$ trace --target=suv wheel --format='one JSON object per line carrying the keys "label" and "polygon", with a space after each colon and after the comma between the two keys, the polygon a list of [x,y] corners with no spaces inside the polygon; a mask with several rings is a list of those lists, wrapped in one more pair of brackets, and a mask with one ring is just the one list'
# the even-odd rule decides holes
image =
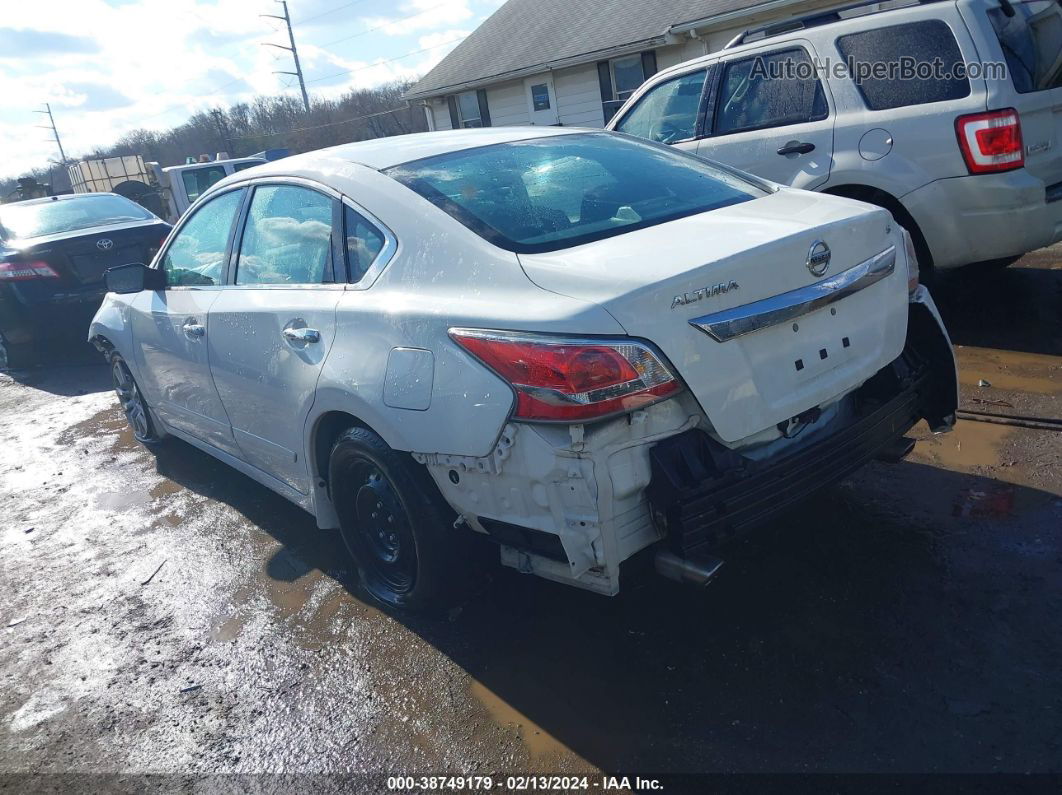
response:
{"label": "suv wheel", "polygon": [[147,446],[159,444],[165,437],[157,431],[149,409],[124,359],[118,353],[113,353],[110,358],[113,384],[120,403],[136,439]]}
{"label": "suv wheel", "polygon": [[455,603],[468,581],[466,548],[468,537],[453,527],[453,513],[438,493],[428,474],[407,455],[391,449],[375,432],[357,426],[340,435],[331,452],[329,470],[332,500],[339,517],[342,538],[356,565],[363,587],[373,598],[389,606],[414,611],[445,608]]}

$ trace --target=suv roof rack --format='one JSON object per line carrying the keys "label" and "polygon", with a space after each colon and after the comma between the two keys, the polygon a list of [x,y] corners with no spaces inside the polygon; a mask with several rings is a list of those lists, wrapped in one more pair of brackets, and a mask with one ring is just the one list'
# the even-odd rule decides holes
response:
{"label": "suv roof rack", "polygon": [[[753,39],[757,40],[834,23],[843,20],[842,13],[881,4],[883,0],[862,0],[855,3],[825,11],[784,20],[760,27],[748,29],[734,37],[723,49],[729,49],[740,45]],[[865,15],[883,13],[900,8],[940,2],[944,0],[912,0],[902,5],[898,5],[887,8],[867,11]]]}

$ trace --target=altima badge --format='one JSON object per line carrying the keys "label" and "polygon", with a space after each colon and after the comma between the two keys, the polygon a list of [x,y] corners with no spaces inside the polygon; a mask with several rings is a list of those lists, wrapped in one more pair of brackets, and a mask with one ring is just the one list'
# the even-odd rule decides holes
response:
{"label": "altima badge", "polygon": [[828,270],[831,258],[831,251],[828,245],[822,240],[818,240],[813,243],[807,256],[806,265],[808,269],[814,276],[819,277],[825,274]]}
{"label": "altima badge", "polygon": [[106,238],[102,238],[96,241],[96,246],[99,250],[104,251],[108,251],[112,249],[114,245],[113,240]]}
{"label": "altima badge", "polygon": [[692,292],[680,294],[674,297],[671,307],[673,309],[677,306],[684,306],[711,297],[734,290],[739,289],[739,285],[734,279],[726,283],[720,283],[696,290]]}

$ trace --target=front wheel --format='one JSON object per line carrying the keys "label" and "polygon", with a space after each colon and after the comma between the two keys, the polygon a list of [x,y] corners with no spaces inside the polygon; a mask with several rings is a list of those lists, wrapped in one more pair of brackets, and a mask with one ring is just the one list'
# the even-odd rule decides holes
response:
{"label": "front wheel", "polygon": [[121,406],[126,416],[135,438],[142,443],[149,446],[158,444],[165,438],[158,430],[140,390],[123,358],[118,353],[113,353],[110,358],[113,384]]}
{"label": "front wheel", "polygon": [[408,455],[391,449],[375,432],[356,426],[341,435],[331,451],[329,472],[332,500],[339,517],[341,536],[356,565],[363,587],[373,598],[389,606],[414,611],[440,609],[456,604],[468,583],[466,546],[468,536],[453,527],[453,514],[438,493],[430,477]]}

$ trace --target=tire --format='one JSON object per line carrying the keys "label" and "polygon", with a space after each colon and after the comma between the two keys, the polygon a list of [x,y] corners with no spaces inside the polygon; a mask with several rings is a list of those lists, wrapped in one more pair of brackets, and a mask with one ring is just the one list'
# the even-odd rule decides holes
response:
{"label": "tire", "polygon": [[159,431],[149,408],[124,359],[117,353],[111,353],[109,360],[111,367],[112,381],[122,409],[126,416],[135,439],[147,446],[156,446],[165,439],[165,434]]}
{"label": "tire", "polygon": [[22,369],[29,367],[33,364],[32,359],[25,347],[14,346],[10,344],[4,336],[0,333],[0,371]]}
{"label": "tire", "polygon": [[340,521],[340,534],[355,563],[362,586],[372,598],[386,606],[409,612],[434,612],[456,605],[465,594],[470,581],[467,551],[471,542],[467,533],[453,528],[454,513],[442,498],[427,472],[406,454],[392,449],[376,434],[367,428],[354,427],[341,434],[331,450],[329,465],[331,497]]}

